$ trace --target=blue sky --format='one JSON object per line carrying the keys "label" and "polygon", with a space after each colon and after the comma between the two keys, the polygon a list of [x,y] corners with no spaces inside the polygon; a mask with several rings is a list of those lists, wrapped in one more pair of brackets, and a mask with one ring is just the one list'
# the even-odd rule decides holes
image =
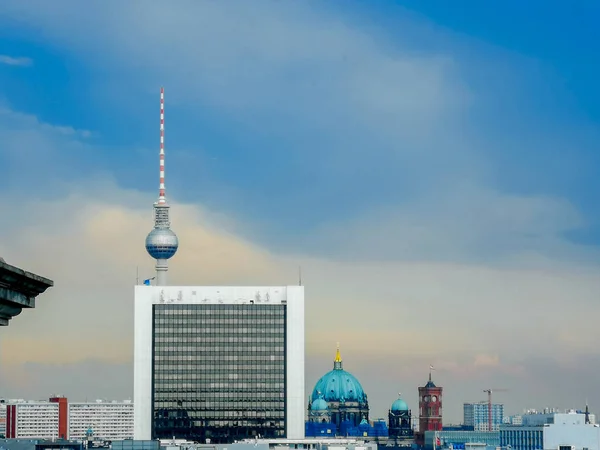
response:
{"label": "blue sky", "polygon": [[[471,135],[468,152],[451,150],[463,137],[438,130],[440,142],[404,142],[403,135],[386,136],[366,125],[358,110],[351,115],[339,108],[352,107],[342,98],[322,98],[320,90],[329,88],[346,66],[353,68],[365,54],[330,53],[326,64],[297,60],[282,68],[257,65],[258,70],[272,71],[276,84],[270,89],[242,71],[227,82],[253,89],[265,88],[270,96],[281,96],[285,111],[259,95],[249,97],[243,111],[233,111],[200,96],[186,102],[185,84],[167,86],[168,185],[172,194],[185,201],[199,201],[253,221],[258,219],[281,244],[287,246],[285,233],[293,228],[295,237],[332,219],[360,217],[373,208],[391,207],[441,188],[446,178],[450,184],[461,171],[463,178],[481,178],[489,188],[509,193],[565,197],[586,216],[587,229],[572,230],[568,237],[596,243],[598,236],[594,201],[598,191],[596,177],[599,109],[598,88],[593,81],[598,73],[598,64],[592,56],[598,51],[592,19],[599,8],[590,1],[571,7],[538,3],[508,2],[501,7],[469,1],[457,8],[443,2],[378,2],[330,3],[326,9],[319,2],[310,4],[326,19],[352,26],[384,54],[397,55],[408,53],[425,59],[431,54],[453,61],[444,75],[467,91],[476,99],[470,105],[461,105],[461,94],[448,102],[448,116],[439,121],[456,120],[455,129],[461,128]],[[34,62],[30,67],[2,66],[3,97],[13,110],[37,116],[41,121],[91,131],[94,150],[69,160],[84,172],[102,169],[114,175],[121,185],[150,191],[154,189],[152,166],[156,143],[156,96],[150,79],[160,85],[160,78],[144,75],[145,65],[167,61],[169,56],[154,51],[149,63],[114,64],[109,55],[77,52],[30,22],[11,21],[8,13],[0,35],[2,46],[12,56],[26,55]],[[387,149],[411,147],[413,153],[423,152],[418,146],[439,147],[432,159],[394,154]],[[268,217],[274,203],[280,212],[276,221]],[[296,89],[307,94],[295,109]]]}
{"label": "blue sky", "polygon": [[[173,228],[201,253],[212,248],[207,236],[235,253],[269,255],[272,260],[261,274],[282,275],[271,267],[295,267],[300,262],[314,268],[315,298],[333,305],[361,292],[380,292],[401,306],[407,298],[384,287],[397,280],[392,267],[412,273],[414,266],[447,281],[434,293],[406,287],[422,303],[470,297],[473,288],[459,289],[448,272],[507,270],[494,275],[476,296],[487,306],[503,300],[494,290],[504,288],[507,277],[517,277],[514,303],[544,301],[576,286],[582,292],[556,298],[556,324],[567,314],[578,328],[586,317],[564,313],[572,300],[589,309],[596,286],[593,275],[600,261],[600,217],[598,213],[600,145],[599,32],[595,26],[600,10],[598,3],[442,1],[232,2],[180,2],[167,6],[134,1],[79,4],[68,0],[54,3],[7,1],[0,8],[0,132],[8,195],[15,203],[16,219],[0,219],[0,229],[16,237],[0,251],[27,265],[66,274],[68,284],[73,262],[44,266],[46,248],[30,249],[25,231],[45,236],[37,227],[43,220],[65,229],[85,246],[108,239],[82,217],[67,224],[62,210],[114,213],[105,202],[124,208],[118,219],[141,245],[147,228],[133,226],[141,216],[147,219],[158,187],[158,95],[161,84],[166,92],[167,195],[196,229],[174,220]],[[482,362],[509,359],[509,374],[526,354],[513,355],[504,343],[490,342],[488,347],[460,357]],[[241,267],[225,267],[202,280],[181,276],[187,282],[225,282],[236,282],[259,283]],[[566,284],[547,292],[548,281],[538,282],[538,271],[558,269]],[[361,274],[352,289],[344,284],[356,269]],[[101,250],[87,262],[104,268]],[[401,313],[416,324],[419,320],[411,307]],[[527,324],[516,324],[523,339],[529,339]],[[209,226],[226,234],[214,236],[201,227]],[[190,256],[178,264],[203,264]],[[326,266],[333,279],[318,278]],[[455,314],[470,314],[466,302]],[[543,347],[528,350],[543,359]],[[40,198],[47,209],[34,213]],[[559,345],[577,345],[568,336]],[[308,311],[318,320],[319,308]]]}

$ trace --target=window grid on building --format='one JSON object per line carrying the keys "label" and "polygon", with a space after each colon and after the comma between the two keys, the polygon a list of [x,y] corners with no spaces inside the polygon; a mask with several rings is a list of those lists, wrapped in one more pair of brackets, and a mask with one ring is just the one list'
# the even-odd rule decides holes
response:
{"label": "window grid on building", "polygon": [[134,425],[133,408],[133,403],[129,401],[121,402],[103,402],[99,401],[94,403],[69,403],[69,438],[79,440],[85,439],[88,429],[92,430],[94,439],[109,440],[116,440],[133,439],[133,429]]}
{"label": "window grid on building", "polygon": [[286,382],[286,305],[178,304],[158,304],[153,306],[153,437],[168,439],[175,435],[181,438],[203,441],[209,439],[216,443],[257,436],[272,438],[285,436]]}
{"label": "window grid on building", "polygon": [[59,416],[59,405],[55,403],[23,403],[17,404],[15,437],[23,439],[46,438],[50,439],[58,437]]}

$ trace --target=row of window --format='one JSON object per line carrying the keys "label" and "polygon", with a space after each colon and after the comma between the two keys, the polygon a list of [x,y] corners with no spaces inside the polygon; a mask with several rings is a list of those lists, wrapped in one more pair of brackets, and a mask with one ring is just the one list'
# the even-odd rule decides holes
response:
{"label": "row of window", "polygon": [[156,314],[180,314],[183,312],[190,312],[198,314],[236,314],[253,315],[258,314],[262,315],[269,314],[285,314],[286,310],[286,305],[274,305],[258,304],[238,304],[234,305],[230,304],[157,304],[153,305]]}
{"label": "row of window", "polygon": [[[283,418],[285,414],[284,405],[280,404],[275,407],[270,407],[266,402],[261,404],[253,403],[247,403],[246,410],[234,410],[227,408],[225,404],[221,404],[215,403],[210,406],[211,410],[205,407],[191,408],[185,408],[185,414],[187,418],[194,419],[227,417],[240,418],[258,418],[262,417]],[[182,410],[180,406],[173,405],[173,402],[160,402],[155,404],[155,416],[160,417],[160,412],[170,409]]]}
{"label": "row of window", "polygon": [[[184,409],[187,411],[206,411],[221,415],[225,412],[238,413],[246,407],[248,411],[257,412],[267,410],[276,411],[280,410],[283,411],[285,407],[285,401],[274,401],[266,400],[241,402],[233,407],[230,401],[221,400],[217,401],[210,399],[202,402],[190,401],[186,402],[185,407],[180,400],[176,408],[179,410]],[[171,398],[167,397],[155,400],[155,408],[168,408],[170,404],[174,403]]]}
{"label": "row of window", "polygon": [[241,311],[237,310],[229,311],[193,311],[188,310],[170,311],[155,311],[154,317],[157,319],[166,319],[170,321],[177,320],[187,320],[185,319],[199,320],[216,319],[220,321],[223,320],[229,320],[233,318],[240,318],[240,320],[252,322],[262,319],[282,319],[286,317],[285,313],[277,311],[265,311],[261,312],[254,309],[249,311]]}
{"label": "row of window", "polygon": [[[167,392],[167,391],[175,393],[179,392],[184,393],[188,393],[196,395],[216,395],[220,392],[209,390],[210,384],[175,383],[164,382],[162,383],[155,383],[155,392]],[[241,383],[237,386],[233,383],[228,383],[231,385],[227,388],[234,392],[250,392],[254,395],[261,392],[280,392],[283,388],[282,383],[260,383],[263,385],[245,383]]]}
{"label": "row of window", "polygon": [[174,320],[170,318],[156,318],[154,322],[157,325],[172,325],[174,326],[192,328],[196,326],[215,325],[221,325],[221,328],[233,325],[244,325],[248,327],[253,327],[259,329],[264,328],[259,325],[267,325],[280,327],[285,324],[285,319],[281,318],[248,320],[248,318],[232,319],[211,319],[191,318],[191,317],[186,320]]}
{"label": "row of window", "polygon": [[257,345],[252,345],[244,347],[238,346],[229,347],[221,345],[209,346],[198,345],[196,348],[185,345],[180,346],[164,343],[162,344],[153,346],[155,350],[163,352],[167,349],[172,349],[171,352],[179,354],[183,353],[196,354],[201,354],[213,359],[218,360],[222,357],[235,357],[248,359],[269,357],[275,355],[285,355],[285,348],[275,343],[271,346]]}
{"label": "row of window", "polygon": [[[189,372],[189,371],[200,370],[211,374],[218,373],[222,375],[232,372],[254,374],[258,374],[262,375],[271,373],[276,374],[285,374],[285,367],[281,362],[272,364],[263,363],[243,364],[234,364],[223,362],[217,362],[206,364],[191,364],[193,357],[188,357],[183,360],[180,358],[175,358],[161,357],[157,355],[155,358],[155,371],[160,373],[159,368],[163,371],[167,370],[172,373]],[[198,358],[197,361],[203,361],[203,358]],[[189,364],[181,364],[186,362]]]}
{"label": "row of window", "polygon": [[[229,426],[233,425],[237,427],[247,427],[256,426],[259,422],[255,420],[243,420],[237,419],[235,420],[207,420],[199,421],[197,420],[192,422],[192,426],[200,427],[204,428],[213,426],[218,427],[222,427]],[[282,421],[275,421],[273,425],[283,427],[285,423]]]}
{"label": "row of window", "polygon": [[[195,373],[198,371],[198,367],[203,367],[202,365],[194,364],[183,364],[179,363],[167,364],[162,363],[160,364],[155,364],[154,371],[157,376],[161,374],[172,374],[181,376],[182,378]],[[264,371],[259,368],[262,366],[256,366],[256,369],[245,369],[251,374],[264,374]],[[285,373],[285,369],[283,365],[273,373],[268,375],[274,375],[283,376]],[[227,376],[229,370],[217,367],[213,370],[217,370],[221,376]],[[207,375],[203,375],[197,378],[207,379]],[[215,365],[205,365],[209,369]],[[215,371],[211,371],[211,373]]]}
{"label": "row of window", "polygon": [[255,358],[244,360],[226,360],[212,359],[208,358],[204,355],[184,354],[175,355],[170,352],[156,352],[155,357],[155,368],[170,366],[175,366],[183,368],[181,369],[201,367],[212,368],[219,368],[219,370],[227,370],[228,365],[236,364],[240,367],[262,369],[269,363],[273,364],[279,367],[283,370],[285,360],[271,360],[271,358]]}
{"label": "row of window", "polygon": [[[217,391],[199,390],[195,389],[190,392],[195,393],[197,401],[203,401],[208,398],[219,399],[228,399],[237,401],[252,400],[259,400],[272,399],[278,401],[285,398],[285,394],[283,391],[284,386],[280,385],[277,389],[270,386],[265,387],[262,389],[257,389],[253,391],[237,392],[229,390],[227,391]],[[154,391],[156,395],[161,395],[166,393],[170,393],[171,389],[168,389],[164,384],[160,386],[156,386]],[[187,389],[193,389],[195,386],[177,386],[175,393],[184,391]]]}
{"label": "row of window", "polygon": [[[159,381],[162,380],[193,380],[204,381],[210,378],[211,373],[203,372],[199,373],[195,370],[187,373],[181,373],[177,371],[162,371],[156,375],[155,380]],[[282,372],[265,374],[264,373],[256,372],[251,375],[257,375],[252,378],[272,380],[284,380],[286,375]],[[229,373],[227,374],[220,374],[221,378],[219,379],[236,380],[247,380],[247,373],[242,374],[238,373]]]}
{"label": "row of window", "polygon": [[286,378],[279,376],[260,376],[260,373],[256,376],[245,376],[237,379],[231,378],[227,376],[211,377],[209,373],[205,373],[203,377],[188,377],[184,376],[164,378],[155,377],[155,385],[163,385],[168,382],[171,385],[193,385],[194,389],[208,388],[218,388],[218,386],[226,384],[231,388],[251,388],[255,387],[259,388],[269,386],[270,389],[276,384],[282,384]]}
{"label": "row of window", "polygon": [[[285,361],[285,354],[283,350],[258,352],[250,354],[247,352],[235,352],[233,351],[216,353],[218,352],[207,351],[201,352],[194,349],[189,349],[189,347],[183,347],[171,352],[173,357],[180,359],[186,355],[202,357],[202,360],[207,362],[216,361],[214,362],[227,361],[254,362],[258,364],[270,361]],[[163,355],[165,352],[165,347],[161,347],[155,346],[155,353]]]}
{"label": "row of window", "polygon": [[234,338],[239,338],[241,334],[253,337],[281,337],[285,335],[285,330],[281,327],[272,325],[261,327],[250,327],[236,326],[235,328],[230,326],[216,326],[208,327],[203,324],[193,324],[189,326],[174,324],[170,322],[163,324],[155,322],[154,330],[154,334],[161,335],[171,335],[176,338],[182,338],[180,337],[190,338],[207,335],[214,337],[220,337],[224,335]]}
{"label": "row of window", "polygon": [[[182,334],[171,336],[165,336],[165,333],[160,333],[154,337],[154,343],[167,343],[186,344],[195,342],[206,343],[214,342],[215,343],[220,343],[223,339],[223,334],[209,335],[205,335],[203,334],[192,336]],[[228,333],[226,337],[237,337],[236,342],[251,342],[260,343],[275,342],[280,343],[285,342],[285,336],[279,331],[271,333],[256,333],[252,334],[249,336],[236,336],[235,333]],[[244,334],[247,332],[241,332],[237,334]],[[230,342],[228,338],[226,342]]]}

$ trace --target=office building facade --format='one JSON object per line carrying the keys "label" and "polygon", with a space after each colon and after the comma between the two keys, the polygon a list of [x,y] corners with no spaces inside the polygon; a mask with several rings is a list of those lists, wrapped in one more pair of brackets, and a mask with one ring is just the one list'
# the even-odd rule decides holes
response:
{"label": "office building facade", "polygon": [[218,443],[256,437],[300,439],[304,437],[304,288],[300,286],[262,287],[209,287],[135,286],[134,375],[134,439],[185,439],[193,441]]}

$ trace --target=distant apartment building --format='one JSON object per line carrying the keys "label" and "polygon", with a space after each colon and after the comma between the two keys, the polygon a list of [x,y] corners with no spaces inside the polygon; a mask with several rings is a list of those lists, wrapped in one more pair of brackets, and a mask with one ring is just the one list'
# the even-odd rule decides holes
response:
{"label": "distant apartment building", "polygon": [[9,400],[6,404],[6,438],[13,439],[53,439],[57,438],[83,440],[87,431],[91,429],[94,438],[105,440],[120,440],[133,438],[133,405],[132,401],[114,402],[99,401],[80,403],[69,403],[66,397],[55,396],[46,401]]}
{"label": "distant apartment building", "polygon": [[6,405],[4,400],[0,398],[0,437],[5,437],[6,433]]}
{"label": "distant apartment building", "polygon": [[498,431],[504,420],[504,404],[492,404],[492,415],[491,419],[492,429],[489,430],[489,406],[488,402],[479,402],[477,403],[466,403],[463,405],[464,409],[464,425],[477,431]]}
{"label": "distant apartment building", "polygon": [[88,430],[91,429],[93,433],[94,439],[105,440],[111,441],[116,440],[133,439],[133,431],[134,407],[133,402],[129,401],[118,402],[116,401],[109,402],[98,400],[96,402],[84,403],[69,403],[68,413],[69,419],[69,438],[73,440],[83,440]]}
{"label": "distant apartment building", "polygon": [[[59,436],[59,404],[55,402],[43,401],[11,401],[7,405],[6,416],[6,438],[11,439],[33,439],[37,438],[54,439],[68,436]],[[62,417],[63,424],[66,424],[66,417]]]}

